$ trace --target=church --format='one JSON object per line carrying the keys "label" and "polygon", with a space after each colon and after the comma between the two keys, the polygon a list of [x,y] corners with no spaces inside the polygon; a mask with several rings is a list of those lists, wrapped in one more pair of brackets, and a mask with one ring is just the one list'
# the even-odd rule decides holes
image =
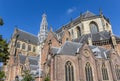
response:
{"label": "church", "polygon": [[30,73],[34,76],[36,81],[45,81],[46,79],[50,79],[50,81],[120,81],[120,37],[114,34],[112,30],[112,26],[109,19],[105,17],[101,10],[98,15],[95,14],[89,11],[84,12],[86,13],[81,13],[78,17],[72,20],[66,24],[56,31],[53,31],[51,26],[50,31],[48,31],[47,15],[45,14],[42,15],[42,21],[40,27],[40,31],[37,36],[36,36],[32,34],[16,28],[13,34],[9,44],[10,59],[5,69],[7,77],[6,81],[14,81],[16,77],[20,80],[24,74],[23,73],[24,70],[30,70]]}

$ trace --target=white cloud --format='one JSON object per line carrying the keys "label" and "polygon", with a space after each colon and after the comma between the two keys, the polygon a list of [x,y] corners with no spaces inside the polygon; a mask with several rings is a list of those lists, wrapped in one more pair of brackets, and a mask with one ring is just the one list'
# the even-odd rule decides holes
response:
{"label": "white cloud", "polygon": [[76,11],[76,7],[71,7],[73,8],[70,8],[67,10],[67,14],[71,14],[72,12]]}

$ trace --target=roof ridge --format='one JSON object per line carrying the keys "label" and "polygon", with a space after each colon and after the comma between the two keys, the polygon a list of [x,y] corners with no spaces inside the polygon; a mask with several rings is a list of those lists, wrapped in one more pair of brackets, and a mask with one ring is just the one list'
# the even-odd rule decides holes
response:
{"label": "roof ridge", "polygon": [[31,33],[18,28],[17,29],[17,30],[25,33],[31,35],[35,37],[37,37],[37,36]]}
{"label": "roof ridge", "polygon": [[88,10],[82,14],[83,15],[87,13],[91,13],[93,15],[97,15],[92,12]]}

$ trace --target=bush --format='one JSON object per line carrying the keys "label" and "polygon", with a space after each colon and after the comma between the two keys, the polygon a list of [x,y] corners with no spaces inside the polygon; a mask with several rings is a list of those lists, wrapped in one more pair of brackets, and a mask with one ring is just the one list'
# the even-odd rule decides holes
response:
{"label": "bush", "polygon": [[46,77],[45,77],[44,81],[50,81],[50,77],[48,76]]}

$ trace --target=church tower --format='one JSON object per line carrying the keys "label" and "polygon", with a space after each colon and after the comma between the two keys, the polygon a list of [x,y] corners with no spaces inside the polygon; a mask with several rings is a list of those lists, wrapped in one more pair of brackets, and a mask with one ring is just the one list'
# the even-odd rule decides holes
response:
{"label": "church tower", "polygon": [[47,17],[45,13],[42,15],[42,21],[40,25],[40,32],[38,34],[38,38],[40,43],[43,43],[46,38],[48,34],[48,28]]}

